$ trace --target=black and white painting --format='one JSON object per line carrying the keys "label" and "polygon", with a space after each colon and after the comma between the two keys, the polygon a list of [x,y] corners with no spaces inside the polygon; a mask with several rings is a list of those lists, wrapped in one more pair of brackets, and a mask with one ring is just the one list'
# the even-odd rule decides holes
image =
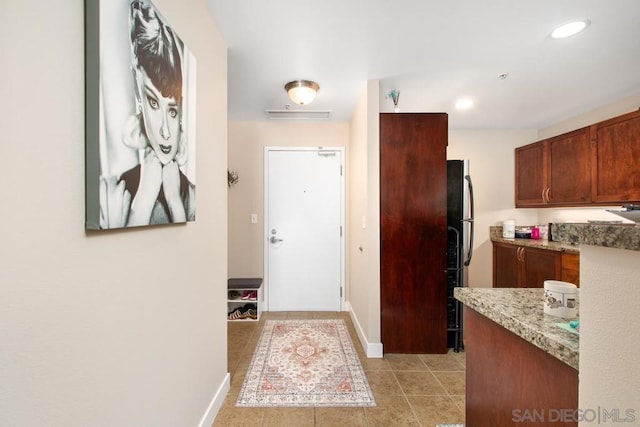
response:
{"label": "black and white painting", "polygon": [[86,229],[108,229],[195,221],[195,147],[195,59],[176,32],[153,4],[147,0],[86,0]]}

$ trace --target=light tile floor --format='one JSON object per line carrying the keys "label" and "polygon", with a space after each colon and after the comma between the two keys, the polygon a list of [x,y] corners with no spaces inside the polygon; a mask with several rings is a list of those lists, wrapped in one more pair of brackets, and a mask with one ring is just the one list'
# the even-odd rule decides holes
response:
{"label": "light tile floor", "polygon": [[[414,426],[433,427],[441,423],[464,423],[465,387],[465,352],[451,352],[444,355],[420,354],[386,354],[380,359],[367,358],[360,344],[348,313],[344,312],[264,312],[259,322],[228,322],[228,368],[231,375],[231,388],[214,422],[214,427],[241,426],[341,426],[395,426]],[[374,395],[377,406],[364,408],[237,408],[235,403],[260,335],[265,319],[283,319],[315,318],[339,318],[344,319]]]}

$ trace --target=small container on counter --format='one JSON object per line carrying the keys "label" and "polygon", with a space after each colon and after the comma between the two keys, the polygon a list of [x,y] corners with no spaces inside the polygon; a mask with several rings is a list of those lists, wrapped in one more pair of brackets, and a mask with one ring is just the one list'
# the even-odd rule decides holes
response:
{"label": "small container on counter", "polygon": [[541,225],[539,226],[540,234],[540,239],[548,240],[549,236],[548,231],[549,230],[548,225]]}
{"label": "small container on counter", "polygon": [[515,238],[515,221],[513,220],[507,220],[503,221],[503,238]]}
{"label": "small container on counter", "polygon": [[577,296],[577,289],[576,285],[566,282],[554,280],[544,280],[544,313],[547,314],[563,318],[577,318],[577,306],[576,302]]}
{"label": "small container on counter", "polygon": [[531,239],[537,240],[540,239],[540,230],[538,226],[533,226],[531,229]]}

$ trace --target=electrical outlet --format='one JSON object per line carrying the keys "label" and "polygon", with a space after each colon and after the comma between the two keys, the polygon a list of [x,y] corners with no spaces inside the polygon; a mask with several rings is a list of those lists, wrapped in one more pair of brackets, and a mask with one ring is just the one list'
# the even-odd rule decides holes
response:
{"label": "electrical outlet", "polygon": [[256,224],[258,223],[258,215],[256,214],[251,214],[251,223]]}

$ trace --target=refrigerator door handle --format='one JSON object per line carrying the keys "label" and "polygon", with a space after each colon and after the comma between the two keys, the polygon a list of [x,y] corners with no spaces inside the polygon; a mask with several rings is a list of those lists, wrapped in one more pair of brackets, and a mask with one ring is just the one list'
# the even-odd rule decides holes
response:
{"label": "refrigerator door handle", "polygon": [[469,266],[472,258],[473,253],[474,233],[474,208],[473,187],[470,175],[465,175],[464,179],[468,182],[469,194],[470,217],[462,222],[468,222],[470,226],[469,239],[469,244],[467,256],[466,260],[464,262],[464,266]]}

